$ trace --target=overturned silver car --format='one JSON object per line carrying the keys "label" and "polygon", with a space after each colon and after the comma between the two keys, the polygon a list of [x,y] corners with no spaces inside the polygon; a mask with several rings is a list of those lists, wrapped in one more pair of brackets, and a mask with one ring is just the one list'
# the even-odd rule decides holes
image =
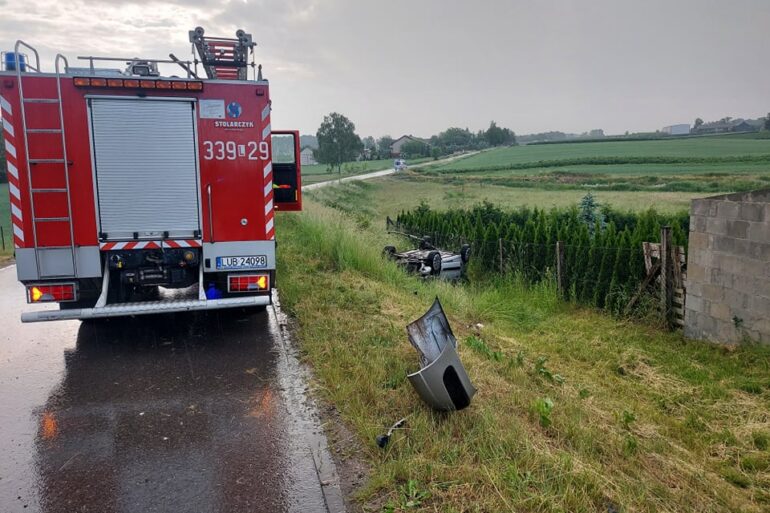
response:
{"label": "overturned silver car", "polygon": [[383,250],[384,255],[393,260],[407,270],[425,277],[432,276],[447,280],[459,280],[464,274],[466,266],[470,259],[471,247],[466,244],[457,253],[441,250],[433,246],[429,238],[425,237],[420,239],[418,249],[398,252],[394,246],[386,246]]}

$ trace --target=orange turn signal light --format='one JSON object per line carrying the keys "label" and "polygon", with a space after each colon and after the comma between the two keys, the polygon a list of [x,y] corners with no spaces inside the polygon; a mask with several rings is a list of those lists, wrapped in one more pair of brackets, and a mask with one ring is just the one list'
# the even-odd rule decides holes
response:
{"label": "orange turn signal light", "polygon": [[60,284],[47,284],[31,285],[27,287],[27,295],[28,303],[33,303],[71,301],[77,300],[77,292],[75,283],[62,283]]}

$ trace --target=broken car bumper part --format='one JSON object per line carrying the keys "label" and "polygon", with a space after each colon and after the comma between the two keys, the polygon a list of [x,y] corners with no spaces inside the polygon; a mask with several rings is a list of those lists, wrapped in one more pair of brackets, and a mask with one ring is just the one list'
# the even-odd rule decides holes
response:
{"label": "broken car bumper part", "polygon": [[422,367],[418,372],[408,375],[408,378],[421,398],[435,410],[445,411],[460,410],[468,406],[476,390],[471,383],[456,351],[456,341],[440,303],[437,298],[427,313],[407,326],[409,340],[419,353]]}

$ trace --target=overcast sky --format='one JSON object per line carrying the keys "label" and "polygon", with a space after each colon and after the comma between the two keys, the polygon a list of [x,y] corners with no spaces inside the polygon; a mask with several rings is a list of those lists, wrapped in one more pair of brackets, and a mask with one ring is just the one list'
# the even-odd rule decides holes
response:
{"label": "overcast sky", "polygon": [[336,110],[352,119],[361,135],[430,135],[450,126],[483,129],[492,119],[520,134],[552,130],[580,132],[599,127],[610,133],[654,130],[673,123],[691,123],[697,115],[708,121],[724,117],[757,117],[770,111],[770,0],[465,0],[232,0],[123,1],[111,0],[0,0],[0,50],[10,50],[19,37],[41,50],[45,67],[51,69],[56,51],[71,58],[86,54],[166,58],[170,51],[185,59],[191,54],[187,31],[201,24],[210,35],[231,36],[238,27],[252,33],[258,43],[257,58],[271,84],[274,128],[298,128],[304,133],[314,133],[325,114]]}

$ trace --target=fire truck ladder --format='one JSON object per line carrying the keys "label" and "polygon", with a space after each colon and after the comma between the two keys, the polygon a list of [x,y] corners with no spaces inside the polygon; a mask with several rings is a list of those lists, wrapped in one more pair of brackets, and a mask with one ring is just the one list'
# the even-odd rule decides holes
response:
{"label": "fire truck ladder", "polygon": [[[22,75],[21,66],[16,66],[16,72],[21,108],[22,129],[26,161],[28,189],[32,214],[32,222],[36,259],[37,273],[40,278],[67,278],[76,276],[76,252],[72,219],[72,209],[69,165],[64,124],[61,88],[61,74],[60,63],[64,62],[65,72],[69,64],[63,55],[58,54],[55,60],[56,76],[57,80],[56,97],[40,98],[25,98],[24,93],[24,82],[26,77]],[[42,104],[56,107],[56,114],[45,118],[58,120],[58,126],[42,128],[29,128],[27,120],[29,114],[27,110],[33,104]],[[66,216],[49,217],[45,216],[38,216],[35,202],[38,194],[48,198],[64,195],[66,199]],[[62,171],[64,178],[63,187],[36,188],[32,173],[41,165],[46,166],[49,171]],[[41,240],[38,236],[38,227],[44,223],[67,223],[63,229],[68,231],[69,245]],[[59,134],[61,139],[61,150],[53,154],[34,154],[41,147],[51,148],[51,145],[37,145],[31,151],[29,141],[40,134]],[[21,47],[27,48],[35,55],[35,65],[27,67],[40,73],[40,63],[38,51],[19,39],[14,47],[17,56]]]}
{"label": "fire truck ladder", "polygon": [[[236,38],[223,38],[205,37],[203,28],[198,26],[195,30],[189,31],[189,38],[200,57],[200,61],[196,57],[195,62],[196,66],[200,62],[203,66],[208,78],[213,79],[238,80],[247,80],[248,65],[254,68],[253,55],[253,47],[257,45],[252,41],[252,36],[239,29],[236,33]],[[252,55],[252,63],[248,62],[250,50]]]}

